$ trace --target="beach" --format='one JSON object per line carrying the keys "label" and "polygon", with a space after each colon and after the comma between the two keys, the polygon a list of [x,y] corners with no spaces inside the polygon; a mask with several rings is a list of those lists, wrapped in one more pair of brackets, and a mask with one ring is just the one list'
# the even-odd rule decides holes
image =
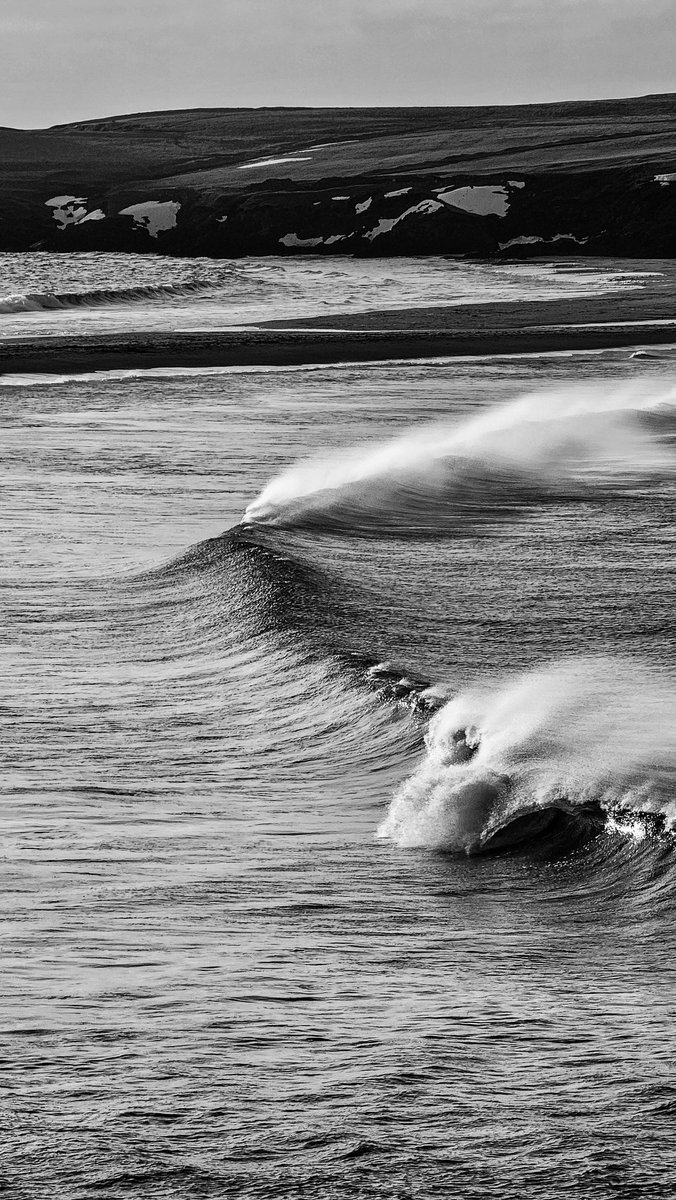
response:
{"label": "beach", "polygon": [[254,327],[221,330],[83,335],[60,334],[47,338],[10,337],[0,345],[0,373],[73,373],[100,370],[244,366],[286,366],[483,355],[547,353],[676,343],[676,315],[672,296],[661,289],[648,288],[640,292],[600,299],[429,306],[349,313],[261,323]]}

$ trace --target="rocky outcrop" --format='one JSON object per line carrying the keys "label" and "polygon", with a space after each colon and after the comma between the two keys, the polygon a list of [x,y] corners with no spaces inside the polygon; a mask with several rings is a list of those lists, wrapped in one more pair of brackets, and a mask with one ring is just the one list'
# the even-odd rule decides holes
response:
{"label": "rocky outcrop", "polygon": [[[464,254],[491,257],[567,254],[673,256],[676,252],[676,170],[676,104],[671,96],[639,100],[498,110],[303,110],[275,112],[277,141],[266,140],[265,114],[213,113],[149,114],[94,123],[50,131],[0,131],[10,146],[9,169],[0,190],[0,249],[108,250],[213,256],[327,254],[367,256]],[[250,130],[245,152],[225,152],[215,133],[227,122]],[[52,162],[24,166],[33,139],[51,148]],[[304,144],[311,123],[312,135],[350,131],[352,139]],[[103,152],[117,146],[118,154],[111,167]]]}

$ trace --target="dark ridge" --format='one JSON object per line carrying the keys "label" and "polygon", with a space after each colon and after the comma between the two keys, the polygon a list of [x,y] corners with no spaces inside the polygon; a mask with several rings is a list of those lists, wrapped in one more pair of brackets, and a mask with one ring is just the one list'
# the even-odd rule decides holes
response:
{"label": "dark ridge", "polygon": [[[676,95],[500,106],[325,108],[287,107],[175,110],[119,115],[34,130],[0,129],[3,171],[0,183],[0,250],[109,250],[223,257],[299,253],[407,255],[467,253],[487,257],[504,255],[506,243],[525,237],[518,254],[578,254],[670,257],[676,255],[676,186],[657,183],[655,176],[676,171]],[[508,212],[479,213],[436,201],[436,190],[476,185],[508,188]],[[180,208],[155,232],[120,210],[150,200],[176,202]],[[46,202],[58,195],[84,196],[87,213],[100,208],[105,217],[91,222],[71,212],[62,220]],[[348,191],[355,202],[370,197],[369,211],[332,203],[328,186]],[[405,183],[412,195],[394,203],[386,192]],[[429,207],[412,215],[408,210],[424,201]],[[290,158],[291,162],[265,164],[267,160]],[[382,218],[392,227],[377,230]]]}

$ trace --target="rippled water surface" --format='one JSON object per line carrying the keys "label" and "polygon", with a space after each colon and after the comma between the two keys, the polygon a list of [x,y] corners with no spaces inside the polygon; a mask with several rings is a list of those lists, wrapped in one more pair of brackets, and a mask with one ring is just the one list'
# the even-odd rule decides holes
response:
{"label": "rippled water surface", "polygon": [[[667,1196],[673,1193],[675,957],[674,745],[674,483],[676,372],[669,350],[427,363],[6,380],[0,391],[2,479],[2,893],[3,1180],[10,1194],[29,1197],[460,1197]],[[55,311],[53,329],[64,329],[72,313]]]}
{"label": "rippled water surface", "polygon": [[449,258],[385,259],[359,260],[349,257],[246,258],[238,260],[186,259],[130,254],[5,254],[0,254],[0,337],[52,336],[66,332],[90,334],[153,330],[158,331],[215,330],[259,322],[415,306],[621,295],[640,291],[652,283],[660,287],[674,271],[669,262],[589,259],[537,260],[488,264]]}

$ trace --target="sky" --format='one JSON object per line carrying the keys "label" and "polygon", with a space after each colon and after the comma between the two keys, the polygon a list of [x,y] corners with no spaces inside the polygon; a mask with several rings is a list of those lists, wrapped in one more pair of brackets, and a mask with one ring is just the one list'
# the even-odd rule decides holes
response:
{"label": "sky", "polygon": [[30,128],[131,112],[194,107],[436,105],[498,104],[640,95],[676,90],[676,23],[673,0],[15,0],[0,12],[0,125]]}

